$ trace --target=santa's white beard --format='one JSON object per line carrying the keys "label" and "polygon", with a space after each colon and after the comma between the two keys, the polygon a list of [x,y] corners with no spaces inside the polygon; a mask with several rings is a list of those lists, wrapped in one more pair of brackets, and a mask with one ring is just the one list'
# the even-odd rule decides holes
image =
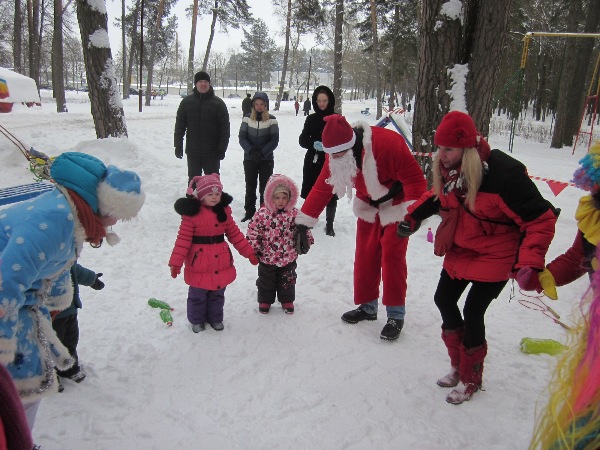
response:
{"label": "santa's white beard", "polygon": [[340,199],[341,198],[348,194],[348,198],[352,198],[352,190],[354,186],[354,180],[358,171],[355,158],[351,149],[342,156],[338,158],[330,157],[330,170],[331,176],[325,181],[329,184],[333,186],[333,193],[337,195]]}

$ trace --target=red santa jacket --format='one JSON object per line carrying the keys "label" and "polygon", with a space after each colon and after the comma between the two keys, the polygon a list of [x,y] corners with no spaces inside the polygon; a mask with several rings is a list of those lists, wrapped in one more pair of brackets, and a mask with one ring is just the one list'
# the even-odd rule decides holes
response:
{"label": "red santa jacket", "polygon": [[[192,243],[195,236],[208,238],[212,237],[218,240],[217,236],[225,236],[228,240],[241,255],[248,259],[254,252],[252,248],[233,220],[230,206],[224,206],[224,211],[226,218],[225,222],[220,222],[212,208],[201,206],[195,215],[183,215],[174,248],[168,266],[182,267],[185,261],[184,280],[190,286],[210,290],[222,289],[235,280],[236,276],[233,256],[228,244],[224,241],[213,243]],[[179,202],[199,202],[195,199],[180,199]],[[178,208],[176,202],[176,211],[180,213],[188,212]],[[231,198],[228,194],[223,193],[224,199]]]}
{"label": "red santa jacket", "polygon": [[[359,170],[354,181],[356,195],[353,201],[353,212],[357,217],[373,224],[378,216],[382,226],[402,221],[407,213],[407,207],[419,198],[426,189],[426,181],[420,167],[412,155],[403,138],[396,132],[378,127],[371,127],[366,122],[360,121],[353,124],[357,139],[354,150],[359,150],[361,160],[357,162]],[[318,217],[333,196],[333,186],[325,182],[330,176],[329,155],[328,155],[320,175],[303,205],[296,219],[296,223],[314,227],[318,221]],[[370,200],[376,200],[386,196],[396,180],[402,183],[402,191],[393,198],[375,206],[369,203]]]}

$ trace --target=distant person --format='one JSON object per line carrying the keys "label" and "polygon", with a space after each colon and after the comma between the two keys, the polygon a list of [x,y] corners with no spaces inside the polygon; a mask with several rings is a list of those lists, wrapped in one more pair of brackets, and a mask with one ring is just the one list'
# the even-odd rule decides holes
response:
{"label": "distant person", "polygon": [[274,150],[278,147],[279,137],[279,130],[278,123],[275,117],[269,113],[269,100],[267,94],[263,92],[257,92],[251,102],[251,113],[244,117],[239,131],[239,142],[244,151],[244,169],[246,188],[243,222],[250,220],[256,211],[256,203],[257,197],[256,192],[258,183],[260,201],[259,208],[264,202],[263,196],[266,184],[274,169]]}
{"label": "distant person", "polygon": [[181,100],[177,113],[174,134],[175,157],[182,159],[184,154],[183,145],[184,134],[186,138],[185,152],[187,156],[188,177],[189,181],[195,176],[220,172],[220,161],[224,159],[230,136],[230,126],[228,110],[223,100],[214,94],[213,88],[210,84],[210,77],[208,73],[202,71],[195,74],[193,92]]}
{"label": "distant person", "polygon": [[258,261],[250,244],[241,232],[232,217],[230,205],[233,200],[231,196],[223,192],[223,187],[217,173],[193,178],[187,190],[187,197],[178,199],[175,203],[175,211],[182,216],[176,241],[169,262],[171,277],[176,278],[180,273],[182,267],[185,263],[184,280],[189,286],[187,302],[187,317],[195,334],[205,330],[205,321],[216,331],[224,330],[223,317],[226,286],[236,279],[236,271],[231,251],[225,237],[242,256],[249,259],[253,265],[257,265]]}
{"label": "distant person", "polygon": [[243,117],[249,114],[250,114],[252,105],[251,97],[251,93],[247,93],[245,98],[242,101],[242,109]]}
{"label": "distant person", "polygon": [[[265,187],[265,202],[251,220],[248,226],[247,237],[251,244],[259,261],[256,285],[258,289],[257,299],[259,304],[259,312],[266,315],[277,298],[286,314],[294,314],[295,288],[297,277],[296,271],[298,254],[295,249],[294,238],[295,228],[295,218],[298,212],[295,207],[298,197],[298,189],[295,183],[286,176],[277,174],[272,176]],[[314,241],[311,234],[307,235],[311,245]]]}
{"label": "distant person", "polygon": [[304,101],[303,108],[304,116],[308,116],[310,114],[311,106],[311,102],[309,98],[308,98]]}
{"label": "distant person", "polygon": [[297,99],[296,98],[294,105],[295,110],[296,114],[296,116],[298,115],[299,111],[300,104],[299,103]]}
{"label": "distant person", "polygon": [[62,384],[60,384],[60,378],[67,378],[79,383],[85,379],[86,374],[79,362],[77,351],[79,339],[78,311],[82,306],[79,291],[79,285],[88,286],[95,290],[99,290],[103,289],[105,285],[100,279],[103,273],[96,273],[91,270],[84,267],[76,262],[71,268],[70,272],[71,276],[71,283],[73,286],[73,299],[70,306],[61,311],[55,311],[51,312],[52,319],[52,326],[61,342],[67,349],[75,362],[69,369],[65,370],[58,369],[57,373],[59,377],[59,392],[62,392]]}
{"label": "distant person", "polygon": [[[303,181],[300,196],[305,200],[320,174],[326,159],[326,154],[323,150],[322,139],[322,133],[326,123],[324,117],[334,114],[335,98],[333,92],[326,86],[319,86],[314,91],[312,97],[312,105],[315,113],[306,117],[303,129],[299,137],[299,145],[307,150],[304,158],[303,169]],[[326,208],[326,226],[325,231],[328,236],[335,236],[335,232],[333,227],[337,205],[338,197],[334,195]]]}

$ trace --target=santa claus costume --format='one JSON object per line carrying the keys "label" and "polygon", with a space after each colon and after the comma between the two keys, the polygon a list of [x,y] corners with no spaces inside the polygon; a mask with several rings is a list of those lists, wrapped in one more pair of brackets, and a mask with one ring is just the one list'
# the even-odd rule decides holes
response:
{"label": "santa claus costume", "polygon": [[396,225],[404,218],[408,206],[419,198],[426,190],[426,181],[420,168],[402,137],[393,131],[371,126],[361,121],[350,126],[343,116],[335,114],[324,118],[326,122],[322,137],[323,148],[328,155],[323,168],[314,186],[303,205],[296,219],[297,224],[314,227],[320,214],[334,195],[352,197],[352,187],[357,191],[353,201],[353,210],[357,218],[356,246],[354,268],[354,303],[360,307],[346,313],[341,318],[349,324],[365,320],[376,320],[381,281],[383,281],[383,292],[382,303],[386,306],[388,321],[381,334],[382,339],[397,340],[404,322],[407,272],[406,257],[408,239],[400,238],[396,235]]}

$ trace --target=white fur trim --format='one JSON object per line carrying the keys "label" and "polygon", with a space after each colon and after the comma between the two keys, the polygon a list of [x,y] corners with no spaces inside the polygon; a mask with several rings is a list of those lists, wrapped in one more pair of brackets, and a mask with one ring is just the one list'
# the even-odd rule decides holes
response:
{"label": "white fur trim", "polygon": [[365,121],[360,121],[353,124],[354,128],[363,128],[363,147],[365,151],[362,163],[362,173],[367,190],[368,195],[373,199],[378,199],[384,196],[389,192],[388,188],[379,182],[378,175],[377,163],[373,154],[372,141],[372,129]]}
{"label": "white fur trim", "polygon": [[314,218],[307,215],[301,211],[299,211],[295,219],[295,223],[300,225],[304,225],[310,228],[314,228],[317,224],[318,222],[318,218]]}
{"label": "white fur trim", "polygon": [[356,141],[356,136],[354,132],[353,130],[353,132],[352,138],[349,142],[343,143],[333,147],[327,147],[323,146],[323,151],[327,153],[332,154],[347,150],[353,147]]}
{"label": "white fur trim", "polygon": [[355,196],[353,204],[353,213],[359,218],[370,223],[374,223],[378,214],[382,227],[392,223],[397,223],[403,220],[407,213],[408,208],[414,201],[403,202],[399,204],[395,205],[392,204],[393,198],[379,205],[379,208],[373,206],[369,204]]}
{"label": "white fur trim", "polygon": [[0,361],[3,365],[7,365],[14,361],[17,347],[17,342],[15,338],[9,339],[0,339]]}
{"label": "white fur trim", "polygon": [[139,193],[125,192],[117,189],[104,182],[100,182],[97,189],[99,211],[99,215],[104,216],[110,216],[119,220],[129,220],[136,216],[139,212],[145,201],[145,194],[143,191]]}
{"label": "white fur trim", "polygon": [[43,303],[48,309],[53,311],[56,310],[61,311],[69,307],[73,300],[73,287],[70,282],[67,287],[67,291],[63,294],[56,296],[49,296],[45,299]]}

